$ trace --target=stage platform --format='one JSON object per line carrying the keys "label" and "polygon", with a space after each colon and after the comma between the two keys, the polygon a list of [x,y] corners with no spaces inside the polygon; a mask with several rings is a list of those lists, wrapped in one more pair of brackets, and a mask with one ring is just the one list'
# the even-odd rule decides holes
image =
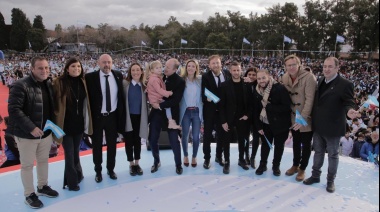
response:
{"label": "stage platform", "polygon": [[[203,161],[202,145],[197,158],[198,162],[198,167],[184,167],[183,175],[177,175],[175,171],[174,158],[171,150],[164,150],[160,151],[162,165],[156,173],[150,173],[150,168],[153,162],[151,152],[143,148],[140,164],[144,171],[144,176],[129,176],[129,165],[123,147],[118,149],[115,172],[119,175],[117,180],[111,180],[106,173],[104,162],[103,166],[103,182],[97,184],[94,180],[95,173],[91,155],[82,156],[81,161],[84,173],[84,180],[80,183],[81,190],[77,192],[62,189],[64,164],[63,160],[49,163],[49,184],[60,193],[59,198],[40,197],[45,206],[37,211],[53,211],[58,212],[79,211],[83,212],[106,211],[182,211],[308,211],[361,211],[379,211],[379,168],[372,164],[341,156],[336,183],[336,192],[331,194],[326,191],[327,155],[320,183],[309,186],[304,185],[300,182],[295,181],[295,176],[285,176],[285,171],[292,166],[292,149],[286,147],[281,167],[282,174],[279,178],[272,174],[271,165],[268,166],[268,171],[259,176],[254,173],[255,169],[244,170],[237,165],[238,150],[236,144],[231,144],[231,170],[229,175],[223,174],[222,167],[214,162],[209,170],[204,169],[202,165]],[[24,204],[23,189],[21,182],[19,169],[0,174],[0,199],[1,211],[35,211]],[[310,177],[313,154],[306,172]],[[273,150],[268,158],[273,159]],[[260,161],[258,156],[255,161]],[[215,147],[212,148],[214,155]]]}

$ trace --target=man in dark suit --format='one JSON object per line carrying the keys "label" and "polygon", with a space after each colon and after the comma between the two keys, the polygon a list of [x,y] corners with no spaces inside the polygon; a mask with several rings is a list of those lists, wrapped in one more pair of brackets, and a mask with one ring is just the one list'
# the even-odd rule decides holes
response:
{"label": "man in dark suit", "polygon": [[111,56],[107,54],[104,54],[99,57],[98,64],[100,70],[85,75],[90,103],[93,122],[93,128],[94,132],[92,136],[93,152],[93,161],[95,165],[95,169],[96,175],[94,180],[98,183],[102,181],[102,154],[103,130],[105,133],[107,148],[107,166],[108,174],[111,179],[117,179],[117,175],[114,171],[116,152],[116,141],[119,133],[123,133],[125,124],[124,105],[123,85],[122,84],[123,77],[121,72],[112,70],[112,60]]}
{"label": "man in dark suit", "polygon": [[339,65],[339,60],[334,57],[330,57],[325,59],[323,67],[323,76],[318,81],[318,85],[315,96],[312,115],[313,137],[313,147],[315,151],[314,157],[314,161],[312,169],[312,176],[304,181],[304,184],[309,185],[320,182],[321,168],[323,165],[325,153],[327,150],[328,154],[328,162],[327,185],[326,190],[332,194],[335,190],[335,186],[334,181],[336,176],[339,160],[339,148],[340,138],[346,133],[346,116],[352,119],[358,116],[359,112],[355,111],[354,94],[354,84],[338,75]]}
{"label": "man in dark suit", "polygon": [[219,163],[222,166],[224,166],[222,155],[223,151],[222,144],[219,138],[222,129],[219,116],[219,112],[218,105],[205,96],[205,88],[217,96],[219,96],[218,88],[222,82],[226,81],[230,78],[230,74],[226,71],[222,71],[222,66],[220,56],[216,55],[209,56],[208,62],[210,71],[202,75],[201,92],[203,104],[204,135],[203,144],[204,161],[203,168],[208,169],[212,166],[210,165],[211,151],[211,143],[214,139],[212,133],[214,129],[216,133],[216,153],[215,162]]}
{"label": "man in dark suit", "polygon": [[[172,58],[168,60],[165,64],[164,79],[167,91],[173,91],[173,95],[167,98],[164,98],[164,102],[159,104],[155,103],[152,103],[152,109],[149,115],[149,135],[148,139],[150,143],[154,159],[154,163],[151,169],[152,174],[157,171],[160,165],[158,141],[162,127],[163,126],[168,126],[168,120],[166,116],[164,108],[171,108],[172,118],[179,124],[179,104],[182,98],[185,87],[185,80],[175,73],[178,69],[180,64],[177,59]],[[178,129],[167,129],[169,140],[174,156],[176,167],[176,172],[179,176],[183,172],[181,158],[181,148],[180,143],[178,139],[179,131]]]}
{"label": "man in dark suit", "polygon": [[257,130],[260,135],[262,141],[261,150],[261,157],[260,164],[256,171],[256,175],[262,175],[267,169],[267,162],[270,150],[268,142],[272,145],[273,141],[275,146],[274,150],[273,163],[272,169],[275,176],[281,176],[280,165],[284,149],[284,144],[288,137],[289,129],[291,125],[291,100],[287,90],[284,85],[278,83],[272,78],[267,70],[258,70],[257,75],[257,85],[254,91],[253,103],[254,113],[253,119]]}
{"label": "man in dark suit", "polygon": [[251,107],[250,103],[251,91],[247,90],[249,89],[248,85],[244,83],[241,77],[241,64],[235,61],[231,63],[229,70],[231,74],[232,78],[222,83],[219,89],[220,99],[219,107],[220,111],[219,115],[223,130],[221,132],[221,138],[223,145],[225,163],[223,170],[223,174],[229,174],[230,168],[230,141],[238,141],[239,156],[238,165],[242,167],[245,171],[249,169],[248,165],[244,157],[245,143],[248,139],[249,126],[248,119],[251,115]]}

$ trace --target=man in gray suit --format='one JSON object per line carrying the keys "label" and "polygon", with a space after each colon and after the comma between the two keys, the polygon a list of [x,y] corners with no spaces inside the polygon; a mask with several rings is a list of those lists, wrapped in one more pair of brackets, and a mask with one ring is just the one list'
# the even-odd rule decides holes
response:
{"label": "man in gray suit", "polygon": [[328,162],[327,185],[326,190],[331,193],[335,192],[335,188],[334,179],[335,181],[339,160],[339,144],[341,136],[344,136],[346,129],[346,117],[353,118],[358,117],[359,112],[354,110],[355,106],[354,99],[354,87],[353,83],[343,78],[338,74],[339,66],[339,60],[334,57],[330,57],[324,60],[323,73],[324,76],[319,79],[314,101],[312,116],[313,136],[313,147],[315,151],[314,157],[314,161],[312,169],[312,176],[302,182],[306,185],[309,185],[320,182],[321,168],[323,165],[325,152],[328,151]]}

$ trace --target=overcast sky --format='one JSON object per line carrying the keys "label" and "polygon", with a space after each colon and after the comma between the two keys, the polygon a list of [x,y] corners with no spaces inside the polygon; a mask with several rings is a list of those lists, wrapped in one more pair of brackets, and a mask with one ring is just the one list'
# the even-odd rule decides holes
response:
{"label": "overcast sky", "polygon": [[[265,14],[267,8],[279,3],[284,6],[285,1],[273,0],[176,0],[112,0],[108,1],[100,0],[0,0],[0,12],[3,14],[6,24],[11,24],[11,9],[18,8],[22,10],[32,23],[36,15],[41,15],[43,18],[43,22],[46,28],[54,30],[55,25],[59,23],[64,29],[72,25],[77,25],[77,21],[96,27],[101,23],[107,23],[114,26],[129,28],[133,25],[139,26],[142,23],[150,26],[166,24],[170,16],[174,16],[181,24],[186,23],[190,24],[194,20],[207,20],[209,16],[214,16],[215,12],[219,12],[222,15],[226,15],[228,9],[233,12],[240,11],[242,15],[248,17],[250,12],[261,14]],[[298,7],[302,15],[303,11],[302,6],[306,0],[294,0],[288,2],[294,2]]]}

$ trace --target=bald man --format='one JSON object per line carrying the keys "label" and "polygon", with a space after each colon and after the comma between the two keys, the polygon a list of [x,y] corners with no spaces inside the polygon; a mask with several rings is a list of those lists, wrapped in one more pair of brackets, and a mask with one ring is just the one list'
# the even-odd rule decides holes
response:
{"label": "bald man", "polygon": [[107,149],[107,173],[111,179],[116,180],[118,175],[114,172],[116,152],[116,141],[119,133],[124,132],[125,122],[125,115],[124,99],[122,83],[123,77],[121,72],[112,70],[112,60],[111,56],[107,54],[104,54],[99,57],[98,62],[99,70],[91,73],[86,74],[85,78],[88,89],[88,93],[93,121],[93,128],[94,132],[92,136],[93,154],[93,163],[94,161],[96,175],[94,180],[99,184],[102,180],[102,154],[103,130],[105,133]]}

